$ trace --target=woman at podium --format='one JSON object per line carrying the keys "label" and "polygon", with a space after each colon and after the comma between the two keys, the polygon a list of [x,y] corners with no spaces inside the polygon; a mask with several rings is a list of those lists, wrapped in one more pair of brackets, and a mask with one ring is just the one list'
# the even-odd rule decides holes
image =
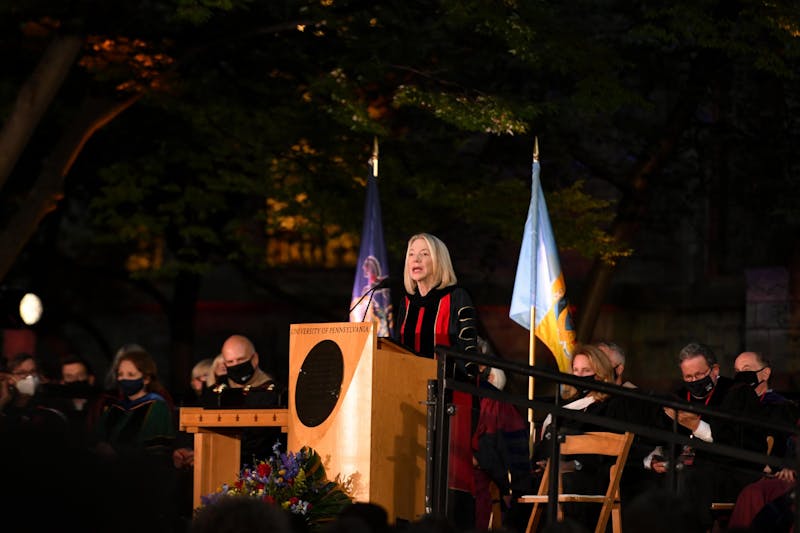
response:
{"label": "woman at podium", "polygon": [[[476,313],[471,298],[465,289],[457,285],[457,280],[448,249],[440,239],[431,234],[419,233],[409,238],[403,276],[406,293],[400,306],[395,330],[398,342],[419,355],[431,358],[435,356],[435,346],[441,345],[452,347],[461,351],[478,353]],[[472,453],[470,447],[472,431],[472,396],[463,392],[453,391],[453,402],[456,406],[456,413],[450,420],[450,450],[448,476],[448,508],[457,527],[471,528],[474,514]],[[477,383],[477,365],[465,365],[460,360],[456,369],[456,378]]]}

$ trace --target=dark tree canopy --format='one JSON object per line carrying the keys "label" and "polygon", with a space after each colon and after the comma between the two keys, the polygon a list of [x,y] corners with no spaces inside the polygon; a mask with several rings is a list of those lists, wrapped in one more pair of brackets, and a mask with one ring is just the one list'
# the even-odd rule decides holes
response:
{"label": "dark tree canopy", "polygon": [[[442,234],[464,257],[476,282],[508,286],[492,277],[513,268],[529,199],[531,150],[536,135],[542,151],[542,177],[560,247],[597,260],[591,277],[574,282],[586,296],[582,319],[591,328],[616,263],[632,253],[669,265],[681,240],[671,230],[708,233],[708,271],[735,271],[754,261],[787,261],[784,242],[797,236],[798,174],[798,78],[800,5],[793,1],[762,2],[717,0],[564,2],[407,1],[249,1],[43,2],[0,1],[0,44],[11,59],[0,87],[0,105],[5,119],[19,109],[18,92],[57,35],[78,37],[83,46],[40,122],[31,117],[32,135],[1,189],[2,221],[10,243],[25,239],[14,216],[21,208],[32,210],[33,245],[52,246],[60,260],[79,268],[110,270],[125,278],[188,284],[187,296],[212,265],[229,262],[250,273],[291,264],[315,268],[353,265],[361,222],[366,166],[374,137],[380,141],[380,183],[386,239],[394,258],[402,257],[406,236],[421,230]],[[50,184],[36,203],[29,192]],[[45,253],[29,247],[19,261]],[[162,293],[165,306],[182,307]]]}

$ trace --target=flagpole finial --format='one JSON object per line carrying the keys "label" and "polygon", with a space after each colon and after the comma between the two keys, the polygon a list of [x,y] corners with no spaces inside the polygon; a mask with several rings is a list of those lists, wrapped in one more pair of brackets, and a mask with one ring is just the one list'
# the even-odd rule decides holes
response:
{"label": "flagpole finial", "polygon": [[539,158],[539,151],[538,140],[538,136],[535,136],[534,140],[533,155],[533,160],[538,162]]}
{"label": "flagpole finial", "polygon": [[373,144],[373,148],[372,155],[370,159],[370,164],[371,162],[373,172],[373,176],[377,178],[378,174],[378,160],[379,150],[377,137],[374,137]]}

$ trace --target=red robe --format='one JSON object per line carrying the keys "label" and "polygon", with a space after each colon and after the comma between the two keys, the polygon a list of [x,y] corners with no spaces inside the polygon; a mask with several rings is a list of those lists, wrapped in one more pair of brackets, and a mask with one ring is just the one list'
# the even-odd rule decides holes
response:
{"label": "red robe", "polygon": [[[468,293],[462,288],[453,286],[442,289],[433,289],[424,297],[417,293],[405,296],[399,311],[397,333],[399,342],[419,355],[426,357],[434,357],[436,345],[450,346],[463,351],[477,351],[477,332],[475,320],[475,311]],[[450,418],[450,445],[448,483],[449,488],[473,493],[473,484],[471,443],[472,427],[472,395],[453,390],[453,403],[456,407],[456,414]]]}

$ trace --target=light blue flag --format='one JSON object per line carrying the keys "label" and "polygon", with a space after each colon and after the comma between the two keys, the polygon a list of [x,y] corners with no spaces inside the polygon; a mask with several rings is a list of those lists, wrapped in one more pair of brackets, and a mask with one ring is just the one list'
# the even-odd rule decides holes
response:
{"label": "light blue flag", "polygon": [[367,293],[377,285],[388,280],[387,255],[383,232],[380,202],[377,179],[372,169],[377,159],[373,158],[368,176],[362,233],[359,256],[352,293],[351,303],[350,322],[358,322],[371,321],[376,322],[378,337],[391,337],[393,329],[393,314],[390,291],[387,286]]}
{"label": "light blue flag", "polygon": [[571,360],[575,339],[575,334],[566,299],[566,288],[548,212],[540,181],[540,164],[535,159],[532,166],[532,185],[531,200],[524,231],[509,314],[510,318],[527,329],[531,331],[531,307],[535,308],[533,333],[540,338],[553,354],[562,373],[571,371]]}

